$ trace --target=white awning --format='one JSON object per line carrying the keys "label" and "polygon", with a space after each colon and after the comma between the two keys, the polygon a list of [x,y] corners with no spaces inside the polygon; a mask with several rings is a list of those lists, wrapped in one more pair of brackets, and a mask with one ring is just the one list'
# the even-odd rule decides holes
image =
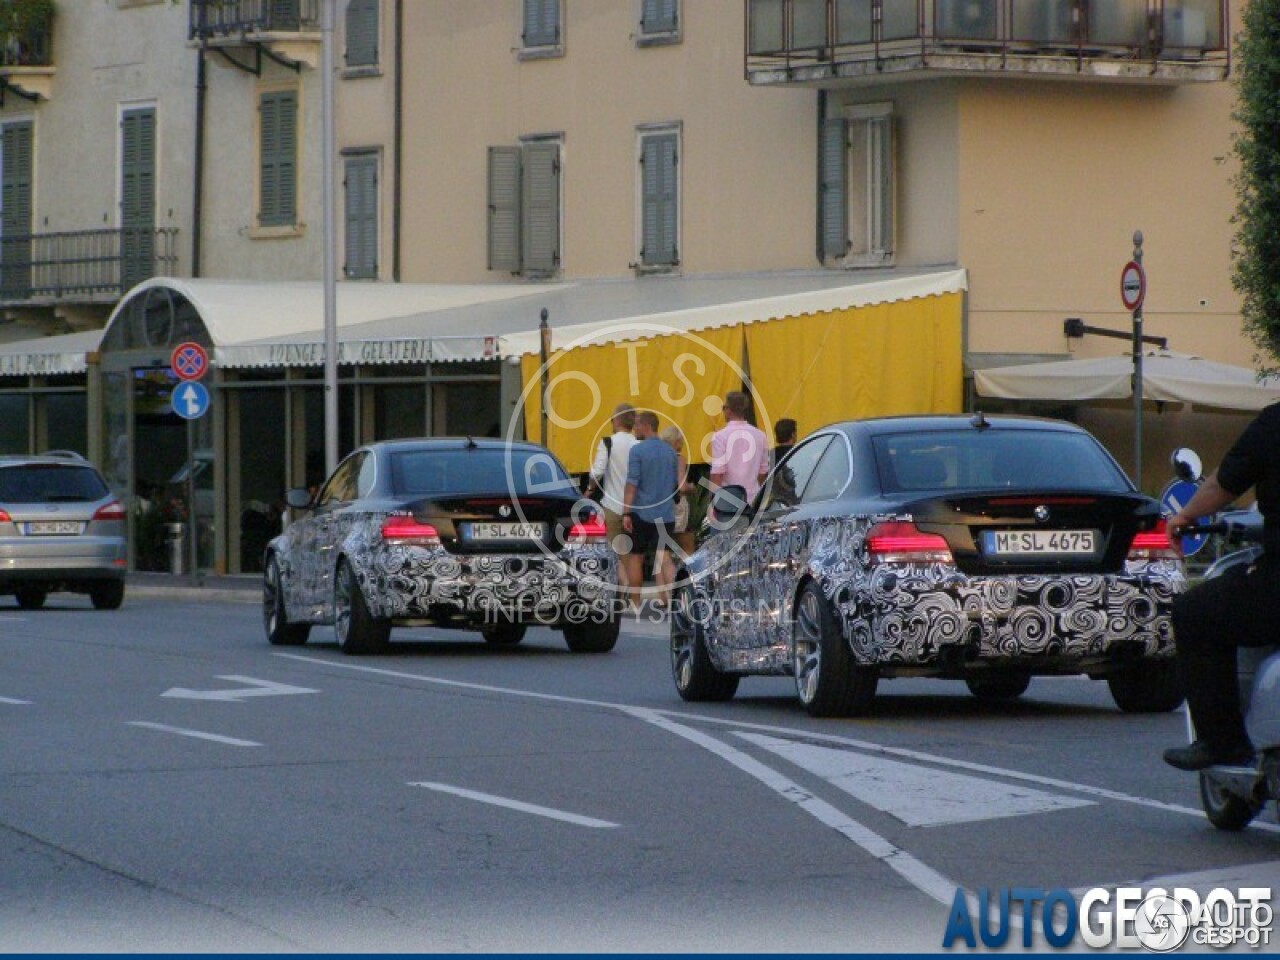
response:
{"label": "white awning", "polygon": [[76,333],[43,337],[0,344],[0,376],[47,376],[82,373],[87,370],[87,354],[97,349],[103,334],[102,329]]}
{"label": "white awning", "polygon": [[[1143,354],[1143,395],[1145,399],[1235,410],[1256,411],[1280,399],[1280,379],[1274,378],[1260,381],[1253,370],[1166,351]],[[1128,398],[1132,396],[1133,357],[1129,354],[1101,358],[1029,364],[978,370],[974,371],[975,388],[979,395],[1012,399],[1038,399],[1068,401]]]}

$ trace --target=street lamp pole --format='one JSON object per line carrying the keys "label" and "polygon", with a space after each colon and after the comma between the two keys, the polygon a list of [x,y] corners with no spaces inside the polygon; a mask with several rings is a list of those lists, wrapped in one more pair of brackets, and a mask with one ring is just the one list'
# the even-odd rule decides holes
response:
{"label": "street lamp pole", "polygon": [[[1134,481],[1142,490],[1143,448],[1143,347],[1144,343],[1143,324],[1143,304],[1141,298],[1132,313],[1133,331],[1132,339],[1133,349],[1133,365],[1132,390],[1134,406]],[[1133,261],[1141,269],[1143,257],[1143,235],[1141,231],[1135,231],[1133,238],[1134,246]]]}
{"label": "street lamp pole", "polygon": [[326,475],[333,472],[339,460],[338,361],[336,287],[337,260],[336,253],[335,181],[334,159],[336,150],[334,122],[334,29],[336,0],[322,0],[321,21],[322,45],[321,91],[322,109],[322,163],[324,336],[324,414]]}

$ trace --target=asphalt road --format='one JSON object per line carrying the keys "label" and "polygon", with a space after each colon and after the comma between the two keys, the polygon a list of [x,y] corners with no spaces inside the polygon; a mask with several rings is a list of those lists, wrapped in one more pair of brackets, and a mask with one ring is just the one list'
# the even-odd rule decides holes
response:
{"label": "asphalt road", "polygon": [[271,648],[263,639],[257,605],[133,594],[120,612],[94,612],[85,598],[56,596],[38,613],[0,603],[0,948],[9,951],[859,951],[940,949],[955,888],[1151,886],[1157,879],[1196,886],[1280,885],[1280,829],[1270,814],[1241,835],[1219,833],[1200,815],[1195,778],[1162,765],[1159,750],[1184,738],[1182,715],[1128,716],[1115,711],[1105,685],[1077,679],[1037,679],[1024,699],[1006,706],[979,703],[958,682],[885,681],[872,719],[813,720],[797,707],[788,680],[748,679],[728,705],[684,705],[671,686],[664,635],[656,625],[631,624],[611,655],[572,655],[556,633],[538,629],[515,650],[493,650],[469,636],[428,630],[396,630],[391,656],[345,658],[322,628],[305,648]]}

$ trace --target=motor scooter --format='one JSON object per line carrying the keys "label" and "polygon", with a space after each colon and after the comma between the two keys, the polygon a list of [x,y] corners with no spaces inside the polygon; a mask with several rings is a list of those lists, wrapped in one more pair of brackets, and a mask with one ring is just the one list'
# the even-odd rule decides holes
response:
{"label": "motor scooter", "polygon": [[[1237,649],[1241,705],[1247,731],[1258,758],[1252,766],[1213,766],[1199,773],[1201,802],[1207,817],[1214,826],[1225,831],[1241,831],[1273,800],[1280,812],[1280,643],[1267,646]],[[1203,579],[1217,578],[1232,570],[1252,565],[1262,557],[1263,519],[1255,504],[1252,509],[1221,512],[1213,522],[1196,526],[1197,536],[1221,536],[1231,550],[1207,567]],[[1201,462],[1194,452],[1183,447],[1172,455],[1173,466],[1180,479],[1200,482]],[[1194,742],[1196,734],[1188,709],[1187,724],[1189,741]]]}

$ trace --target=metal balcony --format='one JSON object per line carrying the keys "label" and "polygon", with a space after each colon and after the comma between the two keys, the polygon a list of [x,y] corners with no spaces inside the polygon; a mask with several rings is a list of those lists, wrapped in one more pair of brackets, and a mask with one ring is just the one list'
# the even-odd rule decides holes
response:
{"label": "metal balcony", "polygon": [[190,37],[196,40],[214,40],[220,38],[239,38],[254,34],[281,34],[319,32],[320,26],[320,0],[190,0]]}
{"label": "metal balcony", "polygon": [[922,76],[983,74],[1074,76],[1134,82],[1181,83],[1223,80],[1229,72],[1228,0],[746,0],[746,77],[752,84],[854,84]]}
{"label": "metal balcony", "polygon": [[126,228],[7,236],[0,238],[0,306],[34,306],[68,301],[91,302],[112,302],[135,284],[153,276],[174,274],[177,264],[175,228]]}

